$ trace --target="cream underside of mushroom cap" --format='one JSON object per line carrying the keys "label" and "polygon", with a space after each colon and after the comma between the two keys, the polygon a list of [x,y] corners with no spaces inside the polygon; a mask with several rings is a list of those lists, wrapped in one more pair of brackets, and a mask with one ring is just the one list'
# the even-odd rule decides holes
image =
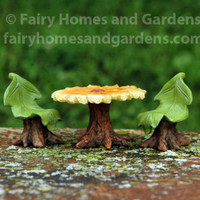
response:
{"label": "cream underside of mushroom cap", "polygon": [[[112,100],[123,101],[134,99],[141,99],[141,100],[145,98],[145,95],[146,91],[139,88],[137,88],[134,86],[123,86],[125,87],[121,87],[121,89],[126,88],[125,91],[119,91],[119,93],[117,93],[115,87],[113,90],[113,94],[112,92],[105,94],[80,94],[70,94],[70,89],[73,89],[71,88],[67,88],[63,90],[59,90],[54,92],[52,95],[52,97],[54,101],[65,102],[72,104],[86,104],[91,103],[98,104],[103,103],[110,104]],[[93,86],[87,86],[90,87],[95,87]],[[111,88],[112,87],[114,86],[110,86]],[[106,88],[104,87],[102,87],[102,88]],[[109,87],[109,86],[106,86],[107,87]]]}

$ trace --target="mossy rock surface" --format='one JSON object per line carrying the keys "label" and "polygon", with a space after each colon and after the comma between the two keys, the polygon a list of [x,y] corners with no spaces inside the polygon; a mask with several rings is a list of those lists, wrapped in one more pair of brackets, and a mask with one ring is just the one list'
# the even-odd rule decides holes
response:
{"label": "mossy rock surface", "polygon": [[0,128],[0,199],[84,199],[138,199],[195,199],[200,196],[200,134],[193,132],[184,133],[185,137],[191,138],[191,144],[187,147],[183,147],[178,151],[174,151],[160,152],[153,149],[143,149],[139,147],[140,143],[147,138],[141,130],[116,130],[117,134],[130,135],[132,139],[128,147],[113,147],[110,151],[104,148],[76,149],[75,145],[83,133],[84,129],[56,129],[54,132],[62,135],[65,143],[61,145],[48,146],[42,149],[32,148],[34,147],[24,148],[11,145],[11,140],[15,137],[20,135],[22,129],[14,128]]}

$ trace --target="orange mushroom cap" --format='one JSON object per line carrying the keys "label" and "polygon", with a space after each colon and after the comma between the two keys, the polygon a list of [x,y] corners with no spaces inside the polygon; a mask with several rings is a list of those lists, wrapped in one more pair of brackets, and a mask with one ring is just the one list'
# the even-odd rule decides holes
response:
{"label": "orange mushroom cap", "polygon": [[98,104],[103,103],[110,104],[112,100],[124,101],[133,99],[144,99],[146,91],[139,88],[133,85],[129,86],[125,86],[119,87],[117,84],[113,86],[105,86],[103,87],[94,85],[90,85],[86,87],[78,87],[66,88],[62,90],[55,91],[52,95],[52,97],[54,101],[65,102],[72,104],[86,104],[91,103]]}

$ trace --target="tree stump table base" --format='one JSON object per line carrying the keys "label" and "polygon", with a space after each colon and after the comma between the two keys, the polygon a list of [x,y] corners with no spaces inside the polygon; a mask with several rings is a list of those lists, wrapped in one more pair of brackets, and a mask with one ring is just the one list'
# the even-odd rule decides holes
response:
{"label": "tree stump table base", "polygon": [[97,104],[93,104],[89,103],[90,117],[89,125],[85,134],[76,145],[76,148],[80,148],[99,147],[103,146],[107,148],[105,149],[110,149],[113,145],[124,146],[128,146],[127,141],[131,138],[129,137],[123,137],[116,134],[113,129],[112,126],[110,119],[109,112],[110,104],[103,104],[105,103]]}

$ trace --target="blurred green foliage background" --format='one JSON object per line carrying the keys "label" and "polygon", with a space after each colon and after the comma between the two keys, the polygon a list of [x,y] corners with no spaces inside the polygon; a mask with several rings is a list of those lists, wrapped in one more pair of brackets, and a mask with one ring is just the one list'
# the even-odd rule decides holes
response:
{"label": "blurred green foliage background", "polygon": [[[35,0],[30,2],[24,0],[12,1],[0,0],[0,32],[1,36],[0,49],[0,95],[2,99],[4,92],[10,81],[8,78],[8,72],[15,72],[35,84],[43,95],[42,99],[37,102],[45,108],[57,108],[62,115],[63,121],[58,123],[58,127],[86,127],[88,123],[88,109],[86,105],[70,105],[66,103],[53,102],[50,96],[53,91],[67,87],[78,86],[87,86],[88,84],[109,85],[117,84],[121,85],[129,85],[133,84],[147,90],[147,95],[145,101],[135,100],[123,102],[113,102],[110,111],[112,122],[115,128],[137,128],[136,117],[139,112],[154,109],[157,104],[153,99],[165,82],[169,80],[172,76],[181,71],[186,73],[186,82],[193,92],[194,99],[193,103],[190,107],[190,118],[184,122],[179,124],[180,130],[200,130],[200,44],[135,44],[121,45],[115,48],[110,45],[100,44],[101,45],[39,44],[34,44],[31,48],[26,45],[8,45],[3,44],[3,36],[5,32],[15,35],[19,32],[31,35],[39,32],[43,35],[55,35],[59,34],[68,36],[71,35],[86,34],[103,35],[109,32],[116,35],[133,35],[142,32],[151,35],[168,35],[172,37],[176,35],[195,35],[199,34],[199,25],[145,25],[141,23],[137,25],[120,25],[118,26],[110,24],[102,25],[60,25],[56,22],[50,29],[45,25],[20,25],[18,20],[14,25],[10,25],[5,22],[5,17],[10,13],[14,14],[19,18],[20,13],[26,13],[29,15],[37,15],[38,12],[43,16],[57,16],[61,13],[68,13],[72,16],[107,16],[108,18],[114,16],[132,16],[137,11],[139,18],[146,13],[161,16],[168,16],[174,12],[179,16],[199,16],[200,1],[195,0],[191,2],[190,0],[176,1],[154,1],[136,0],[132,1],[112,0],[103,0],[99,1],[81,0],[72,1],[66,0],[55,1],[51,0],[47,1]],[[21,126],[22,122],[12,117],[11,108],[3,106],[3,101],[0,103],[0,126]]]}

